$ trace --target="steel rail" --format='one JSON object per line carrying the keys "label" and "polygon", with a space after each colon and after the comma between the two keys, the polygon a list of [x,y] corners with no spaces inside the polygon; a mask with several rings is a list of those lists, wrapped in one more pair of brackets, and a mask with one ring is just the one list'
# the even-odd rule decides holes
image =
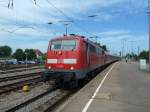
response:
{"label": "steel rail", "polygon": [[9,81],[18,79],[30,77],[35,76],[43,72],[37,72],[35,73],[31,73],[20,75],[11,76],[7,77],[0,78],[0,82]]}
{"label": "steel rail", "polygon": [[28,100],[12,108],[7,110],[6,112],[14,112],[18,110],[31,103],[39,99],[52,92],[58,89],[58,87],[54,87],[49,90],[43,93]]}
{"label": "steel rail", "polygon": [[9,84],[2,86],[0,86],[0,95],[14,90],[21,88],[24,84],[31,85],[38,82],[42,82],[42,79],[39,77],[35,77],[37,78],[27,79],[22,81]]}
{"label": "steel rail", "polygon": [[[7,65],[3,66],[0,66],[0,70],[7,70],[8,68],[8,70],[20,68],[25,68],[27,66],[23,65]],[[37,66],[39,65],[30,64],[32,65],[28,65],[27,68]]]}
{"label": "steel rail", "polygon": [[11,70],[6,71],[8,70],[4,71],[0,71],[1,74],[13,73],[18,72],[26,71],[27,69],[27,71],[31,70],[42,69],[42,67],[33,68],[31,67],[32,68],[27,68],[17,69],[13,70],[15,69]]}

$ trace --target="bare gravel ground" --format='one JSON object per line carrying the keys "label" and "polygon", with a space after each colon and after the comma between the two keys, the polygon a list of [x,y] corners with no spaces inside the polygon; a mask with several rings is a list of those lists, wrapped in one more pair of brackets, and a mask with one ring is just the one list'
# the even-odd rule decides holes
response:
{"label": "bare gravel ground", "polygon": [[22,108],[15,112],[39,112],[37,111],[41,109],[42,110],[40,112],[44,111],[43,110],[42,108],[44,107],[41,107],[40,109],[36,110],[36,108],[37,108],[51,100],[53,98],[58,96],[62,96],[59,94],[61,94],[61,90],[59,89],[55,91],[46,95],[43,97],[28,105]]}
{"label": "bare gravel ground", "polygon": [[[51,88],[51,85],[44,83],[39,83],[41,84],[37,84],[37,86],[33,88],[28,92],[24,92],[21,90],[14,92],[9,93],[11,94],[5,95],[1,95],[0,98],[0,112],[4,112],[9,109],[23,102],[28,100],[29,99],[34,97],[46,91],[47,91],[47,89]],[[32,109],[28,109],[26,110],[30,110]]]}

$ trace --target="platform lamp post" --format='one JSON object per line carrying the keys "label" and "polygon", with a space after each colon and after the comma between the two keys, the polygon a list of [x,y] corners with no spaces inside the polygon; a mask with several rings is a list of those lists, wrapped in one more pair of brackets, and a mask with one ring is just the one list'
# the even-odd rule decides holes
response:
{"label": "platform lamp post", "polygon": [[148,0],[148,19],[149,31],[149,73],[150,71],[150,0]]}

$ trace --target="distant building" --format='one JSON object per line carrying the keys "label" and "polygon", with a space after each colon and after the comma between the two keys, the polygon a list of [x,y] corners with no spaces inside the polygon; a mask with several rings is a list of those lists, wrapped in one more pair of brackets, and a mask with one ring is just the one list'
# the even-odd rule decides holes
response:
{"label": "distant building", "polygon": [[36,58],[39,59],[41,59],[43,54],[39,49],[34,49],[35,55],[36,53]]}

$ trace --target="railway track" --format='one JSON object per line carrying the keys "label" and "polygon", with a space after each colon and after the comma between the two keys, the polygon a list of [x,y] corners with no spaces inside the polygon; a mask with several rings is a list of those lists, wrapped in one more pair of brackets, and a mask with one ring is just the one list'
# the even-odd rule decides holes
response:
{"label": "railway track", "polygon": [[5,81],[9,81],[18,79],[30,77],[35,76],[38,74],[42,73],[43,72],[39,72],[35,73],[32,73],[20,75],[11,76],[0,78],[0,83]]}
{"label": "railway track", "polygon": [[27,71],[39,69],[43,69],[43,67],[33,67],[29,68],[24,68],[18,69],[8,70],[4,71],[0,70],[0,74],[2,74],[13,73],[18,72]]}
{"label": "railway track", "polygon": [[33,112],[38,112],[39,109],[42,109],[40,111],[44,112],[48,112],[52,111],[56,108],[63,102],[67,100],[67,98],[68,98],[74,93],[72,92],[66,91],[62,91],[61,93],[56,96],[52,98],[42,105],[32,111]]}
{"label": "railway track", "polygon": [[38,95],[23,102],[5,111],[8,112],[14,112],[18,111],[22,112],[26,111],[39,112],[45,112],[50,111],[57,105],[71,94],[72,93],[64,90],[57,89],[59,88],[57,87],[53,87],[48,90]]}
{"label": "railway track", "polygon": [[[21,68],[26,68],[26,65],[2,65],[4,66],[0,66],[0,70],[4,70],[2,71],[6,70],[9,70]],[[32,65],[28,65],[27,68],[38,66],[40,65],[30,64]]]}
{"label": "railway track", "polygon": [[44,68],[41,66],[36,66],[38,67],[25,68],[14,69],[8,70],[0,70],[0,74],[3,74],[12,73],[25,71],[34,70]]}
{"label": "railway track", "polygon": [[30,78],[16,82],[12,83],[10,83],[3,85],[0,86],[0,95],[6,93],[11,92],[9,91],[13,91],[19,89],[24,85],[27,84],[28,85],[32,85],[36,83],[40,82],[43,80],[39,77],[41,76],[36,76],[32,78]]}

